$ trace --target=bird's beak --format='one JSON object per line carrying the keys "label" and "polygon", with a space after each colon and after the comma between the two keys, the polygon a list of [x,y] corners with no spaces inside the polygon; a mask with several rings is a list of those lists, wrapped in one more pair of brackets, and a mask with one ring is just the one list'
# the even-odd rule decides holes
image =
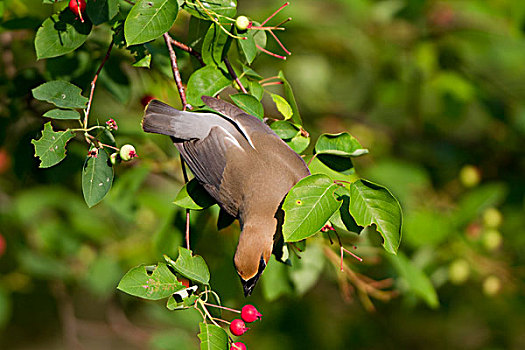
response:
{"label": "bird's beak", "polygon": [[259,267],[257,274],[251,278],[247,280],[244,280],[241,276],[241,284],[242,282],[245,297],[251,295],[252,291],[263,272],[266,266],[266,263],[262,256],[261,257]]}

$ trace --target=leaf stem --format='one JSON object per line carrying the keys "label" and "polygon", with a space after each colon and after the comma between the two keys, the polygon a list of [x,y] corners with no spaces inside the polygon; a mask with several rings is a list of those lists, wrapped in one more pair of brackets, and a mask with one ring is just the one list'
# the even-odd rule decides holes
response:
{"label": "leaf stem", "polygon": [[203,303],[208,306],[209,306],[222,309],[233,312],[237,313],[241,313],[241,311],[234,309],[226,307],[219,305],[212,304],[210,303],[205,303],[207,302]]}
{"label": "leaf stem", "polygon": [[225,63],[229,73],[237,84],[238,84],[240,88],[243,93],[248,94],[248,92],[241,82],[237,75],[233,69],[227,57],[224,57],[223,61]]}

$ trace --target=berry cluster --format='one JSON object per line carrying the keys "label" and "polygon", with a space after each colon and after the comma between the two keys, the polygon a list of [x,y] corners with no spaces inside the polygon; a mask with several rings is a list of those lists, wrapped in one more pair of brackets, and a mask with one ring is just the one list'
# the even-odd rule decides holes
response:
{"label": "berry cluster", "polygon": [[[262,315],[253,305],[249,304],[244,306],[241,310],[241,319],[234,319],[230,324],[229,328],[231,333],[236,336],[241,336],[249,329],[245,323],[251,323],[263,317]],[[231,348],[231,349],[238,350],[246,350],[247,348],[245,344],[241,342],[233,342]]]}

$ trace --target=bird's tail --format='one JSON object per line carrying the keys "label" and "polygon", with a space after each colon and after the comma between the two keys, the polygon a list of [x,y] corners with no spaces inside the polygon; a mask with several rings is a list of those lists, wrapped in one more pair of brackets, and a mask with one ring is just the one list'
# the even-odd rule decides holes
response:
{"label": "bird's tail", "polygon": [[180,111],[158,100],[152,100],[147,106],[145,110],[142,125],[144,131],[150,133],[154,133],[172,136],[176,135],[177,133],[175,120],[182,117],[183,112]]}

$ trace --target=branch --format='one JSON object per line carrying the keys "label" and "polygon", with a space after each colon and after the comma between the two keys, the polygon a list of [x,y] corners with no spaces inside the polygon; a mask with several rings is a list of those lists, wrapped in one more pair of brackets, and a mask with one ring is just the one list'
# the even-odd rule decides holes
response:
{"label": "branch", "polygon": [[182,50],[187,52],[193,56],[204,66],[205,64],[200,53],[187,45],[178,41],[170,37],[169,36],[171,43],[172,44]]}
{"label": "branch", "polygon": [[239,86],[241,89],[243,93],[248,94],[248,92],[242,84],[240,80],[233,69],[227,57],[224,57],[224,61],[228,70],[229,74],[233,77],[235,81]]}
{"label": "branch", "polygon": [[114,42],[112,41],[109,46],[105,56],[102,61],[98,68],[92,81],[91,82],[91,89],[89,98],[87,106],[85,111],[84,124],[84,128],[87,128],[89,115],[91,108],[96,82],[101,71],[108,59],[109,59],[112,48],[113,48]]}
{"label": "branch", "polygon": [[177,58],[174,50],[172,46],[172,40],[169,34],[167,32],[163,34],[169,52],[172,70],[175,82],[176,83],[181,100],[183,109],[185,111],[193,108],[189,105],[188,105],[184,88],[177,63]]}

